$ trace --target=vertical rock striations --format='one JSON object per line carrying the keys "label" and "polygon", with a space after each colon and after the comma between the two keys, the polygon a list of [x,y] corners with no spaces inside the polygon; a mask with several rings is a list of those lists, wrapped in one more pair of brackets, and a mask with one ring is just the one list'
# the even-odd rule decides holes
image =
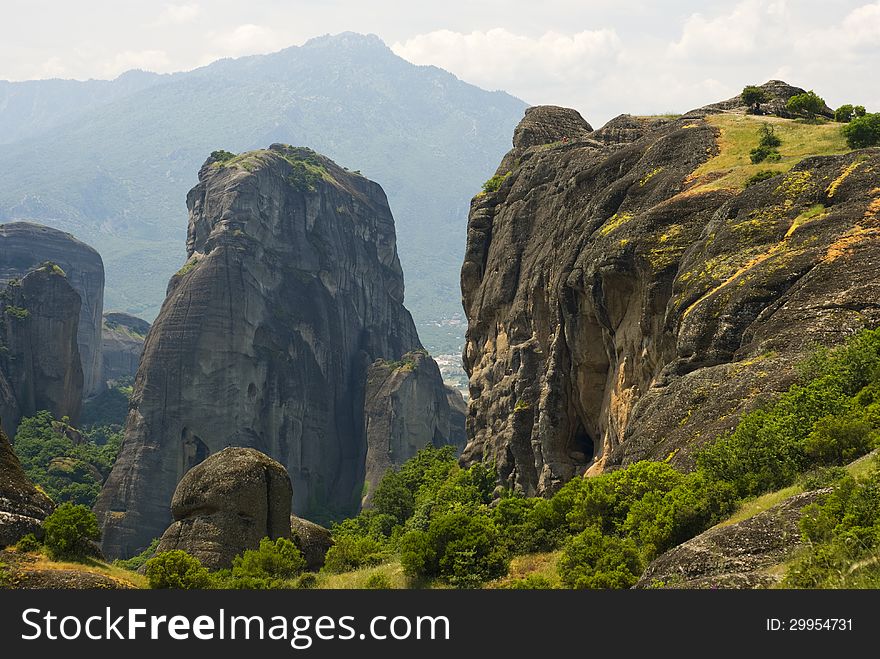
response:
{"label": "vertical rock striations", "polygon": [[0,548],[14,544],[24,535],[31,533],[41,536],[41,521],[53,511],[54,506],[49,498],[35,488],[26,475],[10,444],[5,432],[0,428]]}
{"label": "vertical rock striations", "polygon": [[362,503],[367,506],[382,476],[390,469],[398,467],[427,445],[441,446],[450,445],[463,449],[465,442],[465,404],[460,393],[444,385],[437,365],[425,352],[417,351],[405,354],[399,361],[377,360],[368,370],[365,401],[366,466],[365,484]]}
{"label": "vertical rock striations", "polygon": [[79,415],[82,400],[83,378],[77,342],[77,332],[80,315],[80,298],[58,266],[46,265],[29,272],[21,280],[15,279],[2,286],[0,294],[0,412],[3,428],[10,436],[14,436],[20,418],[47,409],[57,418],[68,416],[75,423]]}
{"label": "vertical rock striations", "polygon": [[880,152],[873,148],[844,155],[806,158],[784,174],[752,186],[718,184],[694,171],[719,151],[716,107],[673,118],[619,117],[598,131],[573,124],[571,110],[530,109],[515,134],[514,147],[499,166],[500,187],[472,200],[461,282],[468,327],[464,355],[471,396],[464,462],[491,461],[503,483],[528,494],[549,493],[574,476],[646,458],[665,459],[687,466],[696,446],[733,426],[740,414],[793,382],[794,364],[817,342],[833,345],[860,328],[880,324],[880,197]]}
{"label": "vertical rock striations", "polygon": [[70,234],[31,222],[14,222],[0,225],[0,283],[24,277],[29,271],[47,262],[57,264],[66,274],[69,283],[82,299],[77,337],[83,375],[83,394],[85,398],[103,390],[101,346],[104,280],[104,269],[102,259],[96,251]]}
{"label": "vertical rock striations", "polygon": [[102,333],[102,378],[104,382],[129,377],[135,377],[143,349],[144,342],[150,326],[148,322],[134,316],[124,313],[113,312],[104,314]]}
{"label": "vertical rock striations", "polygon": [[357,511],[365,475],[364,392],[368,367],[377,359],[396,359],[420,346],[411,317],[403,305],[403,278],[397,255],[393,220],[382,187],[307,149],[273,144],[269,149],[238,155],[216,151],[199,172],[199,183],[187,196],[190,217],[187,246],[189,261],[169,282],[167,298],[147,337],[134,388],[123,448],[95,508],[103,522],[105,551],[111,555],[128,555],[144,547],[169,524],[168,505],[177,483],[190,468],[226,446],[253,447],[273,457],[288,469],[297,495],[293,505],[297,514],[323,518]]}

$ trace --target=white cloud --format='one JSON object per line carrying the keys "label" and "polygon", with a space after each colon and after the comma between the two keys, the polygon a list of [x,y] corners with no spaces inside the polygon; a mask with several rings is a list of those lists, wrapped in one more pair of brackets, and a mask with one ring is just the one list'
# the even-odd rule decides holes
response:
{"label": "white cloud", "polygon": [[104,77],[114,77],[126,71],[133,69],[141,69],[154,72],[168,72],[173,69],[169,56],[164,50],[143,50],[137,51],[128,50],[115,54],[103,63]]}
{"label": "white cloud", "polygon": [[195,3],[187,3],[189,4],[176,5],[168,4],[160,14],[156,21],[152,25],[157,27],[190,23],[196,19],[200,13],[201,9],[199,5]]}
{"label": "white cloud", "polygon": [[205,42],[211,47],[211,52],[205,54],[201,59],[201,64],[207,64],[221,57],[234,57],[273,52],[290,45],[281,34],[270,28],[263,26],[249,23],[240,25],[229,31],[217,33],[212,31],[206,34]]}

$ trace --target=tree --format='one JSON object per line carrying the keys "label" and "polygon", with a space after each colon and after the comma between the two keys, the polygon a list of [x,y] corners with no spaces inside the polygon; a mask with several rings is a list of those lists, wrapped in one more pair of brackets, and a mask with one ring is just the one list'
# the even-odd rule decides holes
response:
{"label": "tree", "polygon": [[558,562],[558,571],[563,584],[570,588],[583,589],[618,589],[629,588],[637,582],[642,572],[643,565],[634,541],[604,534],[596,527],[589,527],[568,542]]}
{"label": "tree", "polygon": [[864,117],[866,114],[866,110],[864,106],[860,105],[856,105],[855,107],[854,105],[853,113],[855,117]]}
{"label": "tree", "polygon": [[167,552],[163,552],[146,562],[146,574],[151,588],[158,589],[206,589],[211,581],[207,570],[198,559],[181,550],[173,550]]}
{"label": "tree", "polygon": [[858,116],[841,129],[846,138],[848,145],[852,148],[866,148],[880,144],[880,113],[870,113],[860,117]]}
{"label": "tree", "polygon": [[752,164],[757,164],[764,161],[775,162],[782,158],[777,149],[782,143],[781,139],[777,136],[772,125],[765,123],[759,128],[759,145],[749,153]]}
{"label": "tree", "polygon": [[826,106],[824,100],[813,91],[810,91],[792,96],[788,101],[786,105],[787,109],[792,113],[806,116],[809,120],[814,120],[817,115],[821,114]]}
{"label": "tree", "polygon": [[763,89],[757,86],[751,85],[747,85],[743,90],[741,94],[741,98],[744,104],[752,109],[753,114],[761,114],[760,104],[767,101],[767,96]]}
{"label": "tree", "polygon": [[854,107],[850,104],[844,104],[835,110],[834,115],[834,121],[841,123],[847,123],[854,118]]}
{"label": "tree", "polygon": [[100,539],[100,532],[96,516],[90,509],[83,505],[72,504],[68,502],[62,504],[44,521],[45,545],[54,559],[71,560],[80,560],[87,556],[91,553],[89,543]]}
{"label": "tree", "polygon": [[278,538],[274,541],[268,538],[263,538],[260,542],[259,548],[255,550],[248,550],[233,559],[232,574],[233,578],[247,577],[259,580],[278,580],[291,579],[304,569],[306,563],[300,551],[292,541],[286,538]]}

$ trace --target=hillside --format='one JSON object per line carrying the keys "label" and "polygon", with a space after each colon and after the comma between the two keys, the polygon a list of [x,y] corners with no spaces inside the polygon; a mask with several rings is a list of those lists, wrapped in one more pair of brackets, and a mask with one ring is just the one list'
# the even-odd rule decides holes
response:
{"label": "hillside", "polygon": [[497,162],[526,104],[504,93],[480,90],[437,68],[414,66],[393,54],[378,38],[347,33],[319,38],[270,55],[223,60],[192,72],[161,76],[128,73],[112,83],[48,81],[0,85],[0,140],[6,142],[0,156],[0,220],[33,219],[67,231],[94,246],[104,258],[107,276],[106,309],[126,311],[153,320],[163,299],[167,280],[186,260],[182,247],[186,229],[185,192],[196,183],[195,173],[210,152],[221,148],[238,153],[277,142],[309,146],[383,184],[397,221],[401,260],[407,279],[407,302],[425,344],[434,352],[457,352],[463,333],[456,275],[464,245],[467,201]]}

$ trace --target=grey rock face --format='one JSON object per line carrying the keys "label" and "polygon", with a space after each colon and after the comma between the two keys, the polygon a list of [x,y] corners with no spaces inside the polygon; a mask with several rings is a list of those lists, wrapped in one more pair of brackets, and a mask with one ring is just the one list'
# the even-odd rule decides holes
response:
{"label": "grey rock face", "polygon": [[230,567],[234,557],[248,549],[257,549],[263,537],[274,539],[291,537],[290,517],[292,488],[289,476],[281,464],[256,450],[248,448],[227,448],[211,456],[185,474],[175,491],[171,506],[174,522],[163,534],[156,553],[179,549],[190,553],[211,569]]}
{"label": "grey rock face", "polygon": [[589,137],[593,129],[581,116],[576,110],[554,106],[536,106],[526,109],[524,118],[515,129],[513,143],[515,148],[526,148],[553,143],[564,140],[576,140]]}
{"label": "grey rock face", "polygon": [[104,314],[102,334],[102,379],[106,381],[135,376],[137,371],[143,349],[145,339],[150,327],[149,323],[137,317],[124,313],[113,312]]}
{"label": "grey rock face", "polygon": [[705,118],[712,113],[695,112],[673,120],[635,125],[622,119],[610,128],[607,145],[601,129],[580,142],[514,148],[503,161],[513,165],[497,192],[477,196],[472,202],[462,280],[463,305],[469,322],[463,358],[470,380],[468,444],[463,454],[464,464],[485,460],[495,465],[500,481],[527,494],[551,493],[570,478],[644,459],[667,459],[686,469],[696,448],[734,426],[741,415],[792,383],[796,365],[817,342],[833,346],[860,329],[880,324],[880,253],[877,175],[880,151],[872,148],[844,155],[806,158],[787,174],[744,189],[717,189],[690,175],[717,151],[717,129]]}
{"label": "grey rock face", "polygon": [[[806,92],[803,88],[796,87],[779,80],[771,80],[758,87],[763,90],[767,99],[761,106],[762,113],[785,117],[792,117],[791,113],[787,110],[786,105],[789,99],[794,96]],[[727,100],[706,106],[703,110],[740,110],[744,111],[748,109],[742,100],[741,96],[738,95]],[[830,118],[833,118],[833,111],[826,104],[819,114]]]}
{"label": "grey rock face", "polygon": [[312,522],[292,515],[290,521],[293,540],[302,553],[305,560],[307,571],[317,571],[324,565],[326,553],[333,544],[331,533],[328,529]]}
{"label": "grey rock face", "polygon": [[295,512],[306,517],[352,514],[358,510],[364,477],[364,391],[367,369],[377,358],[398,359],[403,353],[421,348],[409,313],[403,306],[403,279],[396,251],[393,219],[380,186],[308,150],[272,144],[271,148],[220,161],[211,158],[199,172],[200,183],[189,193],[188,264],[171,280],[163,309],[149,331],[135,385],[122,451],[95,508],[103,521],[105,553],[114,556],[130,554],[145,546],[168,525],[168,502],[179,479],[190,467],[227,446],[249,446],[262,451],[286,465],[297,493]]}
{"label": "grey rock face", "polygon": [[453,445],[461,450],[465,443],[465,419],[463,411],[464,403],[461,394],[443,385],[438,366],[425,352],[409,352],[396,362],[378,360],[370,367],[367,378],[365,405],[365,431],[367,444],[364,504],[368,506],[379,482],[388,470],[400,466],[425,446]]}
{"label": "grey rock face", "polygon": [[780,571],[769,569],[784,563],[803,543],[799,527],[803,509],[832,490],[824,489],[795,495],[753,517],[731,525],[713,528],[666,552],[652,561],[635,588],[760,588],[772,586],[780,581],[783,575]]}
{"label": "grey rock face", "polygon": [[77,334],[80,315],[80,297],[56,266],[44,266],[30,272],[19,280],[14,280],[3,286],[0,296],[0,410],[3,429],[13,437],[21,417],[30,416],[40,410],[49,410],[57,419],[67,415],[75,423],[79,415],[82,399],[83,377],[77,343]]}
{"label": "grey rock face", "polygon": [[77,336],[83,379],[83,396],[87,397],[97,393],[103,388],[101,346],[101,337],[104,285],[104,269],[101,257],[94,249],[67,233],[31,222],[13,222],[0,225],[0,282],[7,282],[13,279],[21,279],[26,273],[47,261],[57,264],[66,274],[69,283],[82,299]]}
{"label": "grey rock face", "polygon": [[29,533],[42,537],[41,521],[55,509],[50,499],[36,489],[25,474],[17,457],[14,453],[6,434],[0,428],[0,547],[15,544],[20,538]]}

